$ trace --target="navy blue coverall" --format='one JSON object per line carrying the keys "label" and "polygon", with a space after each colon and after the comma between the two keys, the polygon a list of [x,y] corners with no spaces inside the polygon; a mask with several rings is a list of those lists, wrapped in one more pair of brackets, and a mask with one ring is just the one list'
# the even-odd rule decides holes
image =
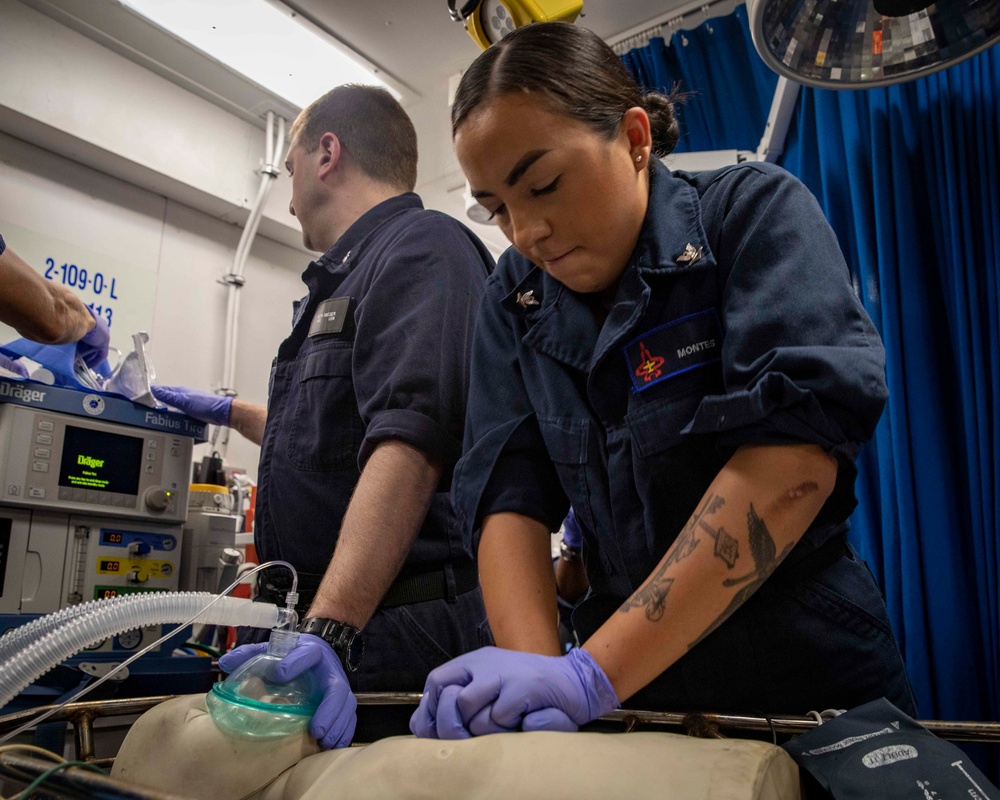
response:
{"label": "navy blue coverall", "polygon": [[453,493],[470,546],[485,515],[517,512],[557,529],[570,503],[584,532],[584,557],[592,591],[573,616],[583,642],[648,578],[699,504],[711,482],[741,444],[818,444],[840,463],[835,490],[799,543],[764,585],[727,621],[627,703],[632,707],[767,713],[850,707],[884,695],[911,713],[913,699],[881,595],[868,570],[846,543],[847,518],[857,502],[853,490],[858,449],[871,437],[887,397],[882,344],[854,291],[836,239],[811,193],[791,175],[770,164],[746,164],[702,174],[673,173],[653,162],[648,213],[603,325],[599,325],[586,297],[567,289],[511,248],[487,283],[476,335],[464,456],[456,468]]}
{"label": "navy blue coverall", "polygon": [[[441,461],[447,468],[417,539],[398,578],[363,631],[364,655],[359,672],[349,675],[354,691],[421,690],[429,670],[453,657],[490,642],[472,551],[461,536],[449,495],[452,468],[460,454],[466,406],[472,336],[484,281],[494,264],[491,255],[467,228],[441,213],[424,210],[419,197],[411,192],[382,202],[359,218],[329,250],[302,273],[310,294],[296,305],[292,333],[281,345],[271,371],[267,420],[260,457],[255,542],[260,560],[283,559],[297,567],[302,610],[306,610],[332,556],[342,520],[365,463],[380,442],[402,441]],[[291,581],[286,570],[271,570],[263,583],[263,599],[281,600]]]}

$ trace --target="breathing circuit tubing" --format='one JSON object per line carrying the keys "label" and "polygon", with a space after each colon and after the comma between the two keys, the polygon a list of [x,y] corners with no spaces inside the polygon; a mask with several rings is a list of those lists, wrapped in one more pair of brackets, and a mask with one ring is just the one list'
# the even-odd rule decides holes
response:
{"label": "breathing circuit tubing", "polygon": [[[218,596],[205,593],[152,593],[95,601],[50,614],[0,637],[0,708],[4,707],[22,690],[69,657],[114,635],[150,625],[180,623],[181,628],[196,622],[221,625],[294,630],[298,618],[294,608],[298,600],[296,571],[292,565],[284,561],[270,561],[241,576]],[[286,598],[286,608],[227,596],[234,588],[256,572],[274,566],[284,566],[292,572],[292,587]],[[103,676],[46,713],[0,739],[2,744],[95,688],[132,662],[176,634],[174,629],[116,666]]]}

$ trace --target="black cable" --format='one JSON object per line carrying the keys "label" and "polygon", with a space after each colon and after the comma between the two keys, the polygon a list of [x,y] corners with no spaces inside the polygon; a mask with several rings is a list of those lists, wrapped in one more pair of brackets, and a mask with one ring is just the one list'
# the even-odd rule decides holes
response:
{"label": "black cable", "polygon": [[460,9],[456,9],[456,0],[448,0],[449,11],[452,20],[461,22],[468,18],[477,8],[482,0],[468,0]]}

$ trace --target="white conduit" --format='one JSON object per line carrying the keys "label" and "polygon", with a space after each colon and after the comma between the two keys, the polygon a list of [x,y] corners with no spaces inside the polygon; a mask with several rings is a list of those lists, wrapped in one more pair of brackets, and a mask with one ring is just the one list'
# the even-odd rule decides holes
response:
{"label": "white conduit", "polygon": [[[298,618],[293,609],[298,600],[298,578],[293,567],[285,561],[272,561],[257,566],[229,586],[221,594],[156,592],[95,601],[61,610],[8,632],[2,639],[4,644],[0,658],[0,709],[6,706],[19,692],[67,658],[111,636],[150,625],[178,623],[182,629],[194,623],[294,630]],[[240,582],[263,569],[277,566],[286,567],[292,574],[292,588],[286,599],[287,609],[227,596]],[[40,723],[71,701],[75,701],[178,632],[170,631],[112,668],[107,673],[38,717],[31,719],[15,730],[0,737],[0,746]]]}
{"label": "white conduit", "polygon": [[[221,386],[215,393],[228,396],[237,396],[235,385],[236,356],[239,324],[240,290],[245,283],[243,274],[248,256],[262,217],[266,200],[274,181],[278,175],[284,151],[285,129],[286,120],[282,117],[277,117],[277,131],[275,136],[275,114],[269,110],[266,123],[265,162],[261,171],[261,181],[236,251],[231,272],[224,276],[222,282],[228,285],[227,307],[225,329],[224,361]],[[228,432],[223,438],[223,445],[228,441]]]}
{"label": "white conduit", "polygon": [[264,603],[255,603],[247,599],[219,597],[210,609],[205,606],[216,597],[206,593],[157,593],[124,597],[128,602],[114,604],[94,603],[89,611],[73,616],[55,629],[38,631],[24,642],[19,651],[0,663],[0,708],[4,707],[23,689],[68,658],[86,648],[123,632],[157,624],[186,623],[190,620],[230,626],[274,627],[283,609]]}

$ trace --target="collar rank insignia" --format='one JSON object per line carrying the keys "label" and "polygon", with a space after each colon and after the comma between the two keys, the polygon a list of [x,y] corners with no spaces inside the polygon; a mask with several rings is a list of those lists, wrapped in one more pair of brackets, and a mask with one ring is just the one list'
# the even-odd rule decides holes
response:
{"label": "collar rank insignia", "polygon": [[699,261],[702,257],[703,251],[702,247],[695,248],[693,244],[688,243],[685,248],[682,254],[676,257],[675,261],[678,265],[687,266]]}
{"label": "collar rank insignia", "polygon": [[539,306],[539,300],[534,295],[534,290],[529,290],[525,292],[518,292],[516,300],[517,304],[526,309],[530,307]]}

